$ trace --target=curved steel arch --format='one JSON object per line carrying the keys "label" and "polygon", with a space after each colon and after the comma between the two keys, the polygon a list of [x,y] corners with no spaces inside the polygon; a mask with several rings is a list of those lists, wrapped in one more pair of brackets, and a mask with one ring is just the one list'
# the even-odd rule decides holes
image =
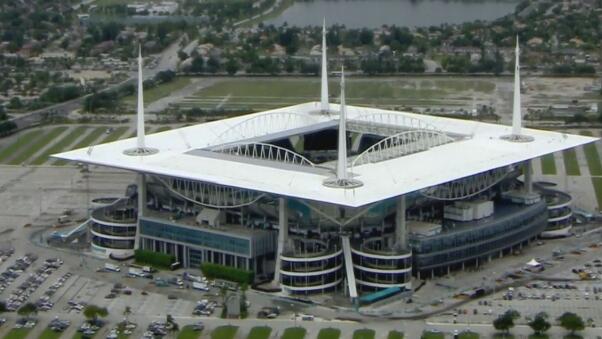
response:
{"label": "curved steel arch", "polygon": [[476,174],[471,176],[446,183],[426,188],[420,191],[421,194],[426,197],[437,200],[455,200],[470,197],[479,194],[492,187],[504,179],[511,170],[509,167],[502,167]]}
{"label": "curved steel arch", "polygon": [[351,167],[369,163],[375,163],[410,154],[427,150],[430,148],[448,143],[455,140],[440,131],[419,129],[401,132],[383,139],[370,147],[363,152],[353,160]]}
{"label": "curved steel arch", "polygon": [[351,118],[348,120],[353,120],[385,125],[391,125],[399,127],[405,127],[409,129],[421,129],[428,130],[441,131],[433,125],[421,119],[413,117],[408,116],[404,114],[395,113],[387,112],[376,112],[374,113],[368,113],[360,115],[356,117]]}
{"label": "curved steel arch", "polygon": [[213,145],[237,142],[242,140],[269,134],[275,131],[280,131],[303,127],[320,121],[313,116],[289,112],[274,112],[272,113],[257,115],[242,121],[232,126],[217,136]]}
{"label": "curved steel arch", "polygon": [[173,178],[169,178],[165,179],[157,176],[157,180],[165,186],[168,190],[181,198],[198,205],[213,208],[235,208],[250,205],[256,202],[260,199],[265,196],[265,194],[233,187],[209,183],[181,179]]}
{"label": "curved steel arch", "polygon": [[238,143],[225,145],[214,150],[214,151],[231,155],[263,160],[281,162],[286,164],[315,167],[315,164],[305,157],[295,152],[279,146],[258,142],[250,142],[248,143]]}

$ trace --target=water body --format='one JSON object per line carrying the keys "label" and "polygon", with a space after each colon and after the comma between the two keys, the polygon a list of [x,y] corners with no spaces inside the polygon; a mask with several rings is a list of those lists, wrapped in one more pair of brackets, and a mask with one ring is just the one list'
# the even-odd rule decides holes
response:
{"label": "water body", "polygon": [[519,0],[312,0],[308,1],[297,1],[275,18],[266,20],[265,24],[281,25],[286,22],[290,26],[296,26],[321,25],[324,16],[329,24],[343,24],[349,28],[377,28],[384,24],[391,25],[416,27],[423,26],[439,25],[445,23],[454,24],[477,20],[493,20],[513,12]]}

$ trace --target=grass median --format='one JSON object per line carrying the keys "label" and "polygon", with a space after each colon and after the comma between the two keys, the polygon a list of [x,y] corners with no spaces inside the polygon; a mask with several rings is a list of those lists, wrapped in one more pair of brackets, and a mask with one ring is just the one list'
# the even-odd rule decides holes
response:
{"label": "grass median", "polygon": [[566,174],[572,176],[580,176],[581,174],[577,157],[575,149],[570,149],[562,151]]}
{"label": "grass median", "polygon": [[226,326],[222,326],[215,328],[211,334],[211,339],[231,339],[235,338],[238,328],[237,326],[233,326],[230,325]]}
{"label": "grass median", "polygon": [[554,154],[548,154],[541,157],[542,174],[547,175],[556,175],[557,171]]}
{"label": "grass median", "polygon": [[247,339],[269,339],[272,330],[270,327],[266,326],[258,326],[252,328],[247,337]]}
{"label": "grass median", "polygon": [[36,158],[30,164],[36,165],[40,165],[48,161],[50,155],[60,152],[67,149],[67,147],[74,143],[76,139],[80,137],[85,131],[86,127],[82,126],[76,127],[78,128],[73,129],[66,135],[44,151]]}
{"label": "grass median", "polygon": [[0,149],[0,163],[5,163],[17,152],[22,149],[27,145],[42,135],[41,130],[31,130],[24,133],[18,133],[15,141],[4,147]]}
{"label": "grass median", "polygon": [[182,329],[178,334],[177,339],[196,339],[200,337],[203,331],[195,330],[193,326],[189,325],[187,325],[182,328]]}
{"label": "grass median", "polygon": [[59,127],[55,127],[46,132],[40,137],[36,139],[26,147],[11,160],[9,164],[13,165],[17,165],[25,163],[40,150],[57,138],[64,132],[69,128],[65,126],[61,126]]}
{"label": "grass median", "polygon": [[317,339],[336,339],[340,338],[341,331],[339,329],[333,328],[324,328],[319,331]]}
{"label": "grass median", "polygon": [[[88,134],[75,145],[71,148],[73,149],[77,149],[87,147],[93,144],[93,142],[97,140],[106,130],[107,127],[96,127]],[[64,160],[58,160],[54,162],[54,165],[60,166],[64,165],[68,162]]]}

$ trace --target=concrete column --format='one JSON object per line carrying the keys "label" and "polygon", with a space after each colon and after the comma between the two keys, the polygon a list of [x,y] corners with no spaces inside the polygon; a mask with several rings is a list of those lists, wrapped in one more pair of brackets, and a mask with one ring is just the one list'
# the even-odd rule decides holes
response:
{"label": "concrete column", "polygon": [[526,193],[530,194],[533,192],[532,173],[532,167],[531,160],[527,160],[524,164],[523,168],[524,176],[524,181],[525,189]]}
{"label": "concrete column", "polygon": [[138,209],[137,224],[135,240],[134,249],[140,249],[140,220],[144,213],[146,202],[146,181],[145,176],[142,172],[137,175],[137,187],[138,203],[137,201]]}
{"label": "concrete column", "polygon": [[395,222],[395,245],[405,249],[407,248],[407,241],[406,218],[406,200],[404,195],[398,198],[397,203]]}
{"label": "concrete column", "polygon": [[280,275],[281,257],[284,251],[284,247],[288,239],[288,215],[287,202],[286,198],[281,197],[279,200],[279,230],[278,237],[277,254],[274,275],[274,279],[273,283],[279,285],[280,283]]}

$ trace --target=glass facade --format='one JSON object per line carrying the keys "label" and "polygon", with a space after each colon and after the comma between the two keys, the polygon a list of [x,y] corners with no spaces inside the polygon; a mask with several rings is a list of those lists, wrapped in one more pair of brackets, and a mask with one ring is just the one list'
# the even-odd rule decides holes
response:
{"label": "glass facade", "polygon": [[113,239],[105,238],[93,235],[92,236],[92,243],[95,245],[106,248],[113,249],[134,249],[134,240],[129,240]]}
{"label": "glass facade", "polygon": [[128,237],[134,237],[136,234],[136,226],[117,226],[105,225],[97,223],[92,220],[91,225],[91,230],[97,233],[111,236]]}
{"label": "glass facade", "polygon": [[221,251],[234,253],[247,256],[251,256],[250,249],[250,240],[206,231],[201,229],[195,229],[144,219],[140,219],[140,235],[147,236],[194,245],[213,249]]}
{"label": "glass facade", "polygon": [[544,200],[530,206],[522,206],[503,216],[498,215],[483,222],[478,223],[478,226],[462,228],[462,230],[445,232],[432,237],[411,237],[411,244],[414,254],[414,269],[418,271],[443,267],[495,253],[525,241],[538,235],[546,227],[548,215]]}

